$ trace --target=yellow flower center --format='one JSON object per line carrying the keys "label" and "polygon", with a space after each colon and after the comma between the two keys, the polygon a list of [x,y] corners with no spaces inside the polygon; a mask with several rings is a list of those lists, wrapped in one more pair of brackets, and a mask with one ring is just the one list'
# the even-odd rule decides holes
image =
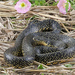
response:
{"label": "yellow flower center", "polygon": [[63,8],[65,8],[66,4],[63,4]]}
{"label": "yellow flower center", "polygon": [[26,6],[25,3],[21,3],[21,7],[25,7]]}

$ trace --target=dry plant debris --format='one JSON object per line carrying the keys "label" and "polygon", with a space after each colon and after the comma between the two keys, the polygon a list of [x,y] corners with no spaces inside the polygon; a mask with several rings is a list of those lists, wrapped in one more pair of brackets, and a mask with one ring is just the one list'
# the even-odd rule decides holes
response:
{"label": "dry plant debris", "polygon": [[[34,64],[31,66],[26,67],[21,69],[16,69],[13,67],[8,67],[4,61],[4,57],[3,55],[5,50],[14,45],[14,42],[19,33],[23,30],[24,30],[28,23],[33,19],[43,20],[46,19],[50,19],[50,18],[55,20],[59,22],[61,25],[62,29],[62,33],[65,35],[67,35],[71,37],[75,38],[75,10],[73,10],[69,12],[65,15],[64,15],[59,12],[57,7],[55,6],[36,6],[31,8],[29,12],[25,14],[21,14],[17,13],[15,9],[14,10],[14,5],[11,3],[13,3],[12,0],[8,0],[10,1],[0,1],[0,75],[41,75],[43,73],[45,75],[75,75],[75,58],[71,59],[66,59],[66,62],[61,64],[48,66],[43,64],[42,65],[47,68],[42,70],[38,69],[37,68],[37,67],[40,63],[41,65],[41,63],[34,61]],[[69,64],[67,63],[74,65],[71,67],[65,67],[64,64]],[[53,62],[52,60],[51,62],[47,63],[49,64]],[[59,59],[58,61],[60,61]]]}

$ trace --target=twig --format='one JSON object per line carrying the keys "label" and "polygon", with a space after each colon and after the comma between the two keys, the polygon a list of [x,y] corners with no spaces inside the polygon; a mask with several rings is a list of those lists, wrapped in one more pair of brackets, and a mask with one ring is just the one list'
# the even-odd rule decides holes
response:
{"label": "twig", "polygon": [[75,30],[75,28],[69,27],[67,26],[66,28],[73,30]]}
{"label": "twig", "polygon": [[57,8],[57,6],[34,6],[36,7],[32,7],[31,10],[38,8],[44,9],[51,8]]}
{"label": "twig", "polygon": [[[63,21],[63,23],[68,23],[72,25],[75,25],[75,21]],[[62,22],[62,21],[61,20],[61,22]]]}
{"label": "twig", "polygon": [[14,7],[15,6],[9,6],[1,4],[0,5],[0,11],[16,11]]}
{"label": "twig", "polygon": [[9,29],[7,30],[14,31],[23,31],[25,29]]}
{"label": "twig", "polygon": [[[50,65],[54,63],[57,64],[58,63],[72,62],[72,61],[75,61],[75,58],[72,59],[61,59],[61,60],[55,60],[55,61],[48,62],[47,65]],[[56,62],[56,63],[55,62]]]}
{"label": "twig", "polygon": [[8,12],[10,13],[6,12],[0,12],[0,17],[15,17],[16,13],[12,12]]}
{"label": "twig", "polygon": [[65,22],[65,18],[58,17],[46,14],[38,13],[31,11],[28,12],[31,13],[35,15],[38,15],[50,18],[58,19],[63,21],[64,20]]}
{"label": "twig", "polygon": [[36,61],[34,61],[34,64],[38,65],[42,64],[44,67],[48,68],[50,67],[43,64]]}
{"label": "twig", "polygon": [[59,69],[57,70],[64,69],[66,70],[75,69],[75,67],[50,67],[52,68],[48,68],[48,70],[52,70]]}
{"label": "twig", "polygon": [[68,33],[69,33],[68,29],[66,27],[62,22],[61,24],[65,29]]}

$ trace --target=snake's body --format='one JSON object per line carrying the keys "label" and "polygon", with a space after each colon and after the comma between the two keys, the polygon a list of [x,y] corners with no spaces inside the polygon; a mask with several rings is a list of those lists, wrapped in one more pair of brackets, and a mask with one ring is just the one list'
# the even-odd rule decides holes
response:
{"label": "snake's body", "polygon": [[[75,40],[72,38],[65,35],[60,34],[61,28],[58,22],[55,21],[51,19],[48,20],[40,21],[35,20],[29,23],[28,27],[21,33],[20,34],[17,38],[15,43],[14,47],[7,49],[4,54],[5,61],[9,64],[10,64],[16,67],[23,67],[31,64],[31,62],[32,64],[34,60],[37,60],[38,61],[46,64],[48,61],[62,59],[68,58],[72,58],[75,54]],[[51,30],[53,31],[48,31]],[[49,32],[44,32],[47,31]],[[38,45],[40,44],[41,46]]]}

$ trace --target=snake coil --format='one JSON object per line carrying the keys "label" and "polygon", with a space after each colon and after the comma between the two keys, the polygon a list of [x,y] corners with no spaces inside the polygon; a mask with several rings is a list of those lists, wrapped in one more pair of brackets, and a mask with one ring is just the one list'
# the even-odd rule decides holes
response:
{"label": "snake coil", "polygon": [[73,57],[75,53],[75,39],[72,38],[62,34],[60,34],[61,28],[59,23],[51,19],[46,20],[42,21],[34,20],[28,24],[28,26],[25,30],[21,32],[19,36],[17,37],[14,47],[12,47],[8,49],[4,52],[4,58],[7,63],[18,68],[30,65],[32,64],[34,60],[36,60],[45,64],[49,61],[54,60],[69,58]]}

